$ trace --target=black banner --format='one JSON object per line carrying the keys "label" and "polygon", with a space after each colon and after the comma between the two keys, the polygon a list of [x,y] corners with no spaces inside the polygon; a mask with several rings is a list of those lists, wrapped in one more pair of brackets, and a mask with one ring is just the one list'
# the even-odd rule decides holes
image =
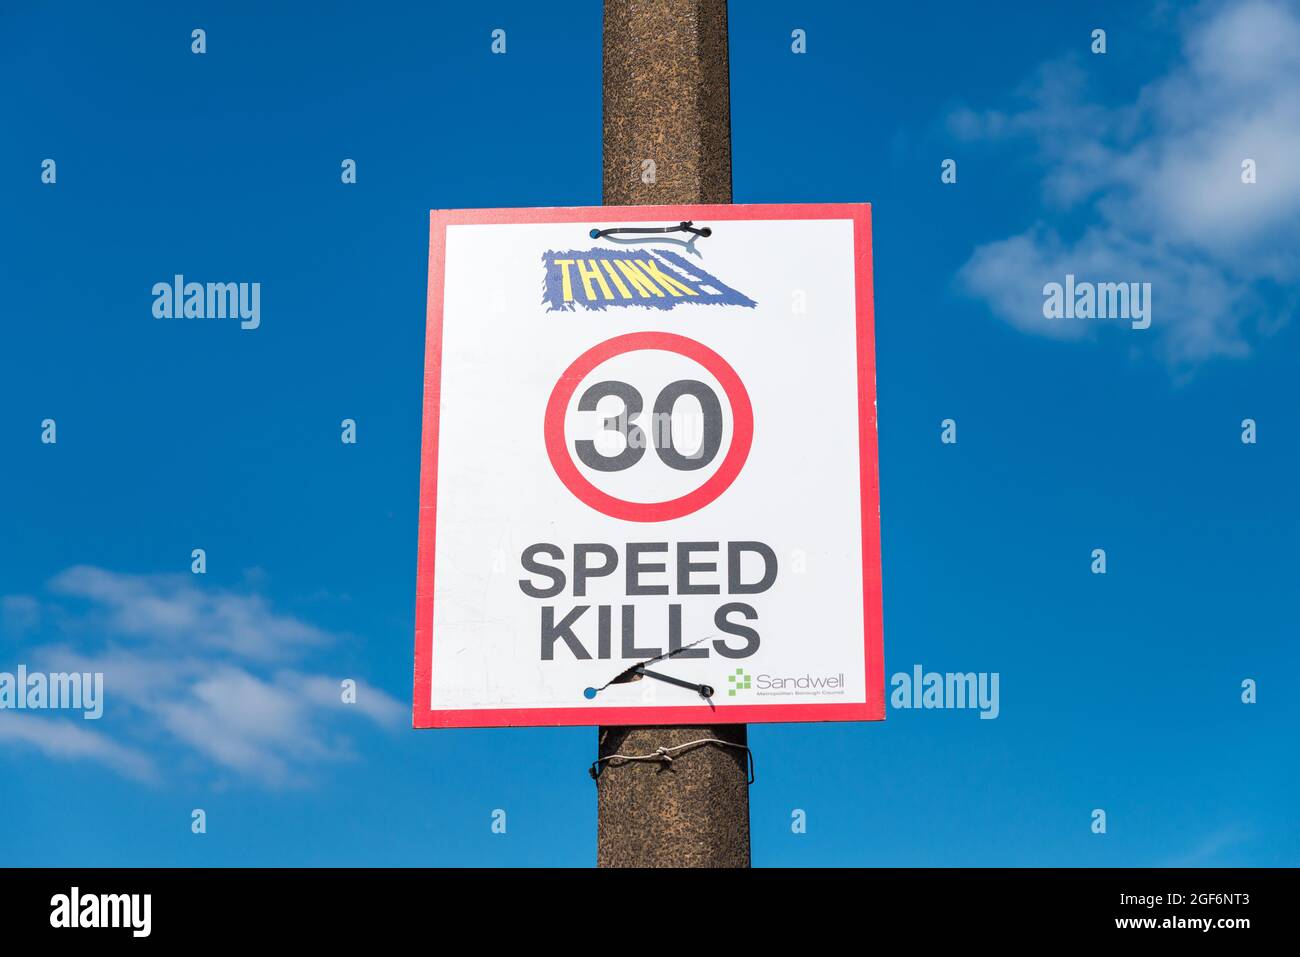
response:
{"label": "black banner", "polygon": [[528,937],[556,942],[635,928],[646,934],[663,932],[704,943],[729,939],[755,941],[801,928],[823,942],[867,924],[869,935],[901,933],[923,941],[1135,939],[1146,943],[1212,941],[1217,947],[1280,933],[1294,920],[1295,871],[1234,869],[1034,870],[755,870],[751,871],[210,869],[198,870],[108,869],[37,869],[0,872],[0,922],[7,942],[41,937],[53,944],[95,945],[114,942],[340,944],[406,940],[417,949]]}

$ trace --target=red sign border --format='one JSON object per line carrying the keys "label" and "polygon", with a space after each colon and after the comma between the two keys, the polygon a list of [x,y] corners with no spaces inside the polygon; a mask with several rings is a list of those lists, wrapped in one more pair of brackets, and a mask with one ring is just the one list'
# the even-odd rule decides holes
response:
{"label": "red sign border", "polygon": [[[623,725],[656,725],[885,720],[885,716],[874,331],[870,204],[745,204],[739,205],[615,206],[431,210],[417,567],[413,728]],[[612,707],[600,705],[549,708],[431,709],[433,600],[446,229],[453,225],[564,223],[602,226],[660,220],[718,222],[754,220],[850,220],[853,224],[856,313],[865,677],[866,701],[851,703],[692,705],[657,707]]]}

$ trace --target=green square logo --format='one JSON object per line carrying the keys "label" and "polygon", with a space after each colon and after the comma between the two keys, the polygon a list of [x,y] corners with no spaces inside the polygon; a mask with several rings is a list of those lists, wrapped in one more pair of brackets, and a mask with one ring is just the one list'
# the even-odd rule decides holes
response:
{"label": "green square logo", "polygon": [[728,675],[728,681],[730,686],[728,690],[728,696],[735,696],[738,691],[749,690],[751,686],[751,676],[746,673],[742,668],[737,668],[734,674]]}

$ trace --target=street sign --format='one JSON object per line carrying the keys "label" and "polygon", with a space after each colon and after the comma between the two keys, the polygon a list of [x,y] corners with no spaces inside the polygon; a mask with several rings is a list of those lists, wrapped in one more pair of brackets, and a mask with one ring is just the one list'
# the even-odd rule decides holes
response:
{"label": "street sign", "polygon": [[417,590],[414,707],[415,727],[728,723],[884,719],[878,479],[869,206],[820,204],[557,208],[432,211],[431,222]]}

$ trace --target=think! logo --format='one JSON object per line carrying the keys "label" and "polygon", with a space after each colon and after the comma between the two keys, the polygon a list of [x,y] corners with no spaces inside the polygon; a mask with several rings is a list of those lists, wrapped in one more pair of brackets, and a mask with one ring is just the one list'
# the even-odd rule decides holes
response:
{"label": "think! logo", "polygon": [[742,668],[737,668],[735,674],[728,675],[728,681],[731,686],[728,690],[728,696],[735,696],[738,691],[749,690],[751,686],[751,676],[746,673]]}
{"label": "think! logo", "polygon": [[604,310],[611,305],[630,305],[668,310],[683,302],[754,307],[757,303],[677,254],[666,250],[643,251],[592,249],[587,251],[548,251],[542,256],[546,271],[543,299],[548,311],[575,311],[578,304],[589,310]]}

